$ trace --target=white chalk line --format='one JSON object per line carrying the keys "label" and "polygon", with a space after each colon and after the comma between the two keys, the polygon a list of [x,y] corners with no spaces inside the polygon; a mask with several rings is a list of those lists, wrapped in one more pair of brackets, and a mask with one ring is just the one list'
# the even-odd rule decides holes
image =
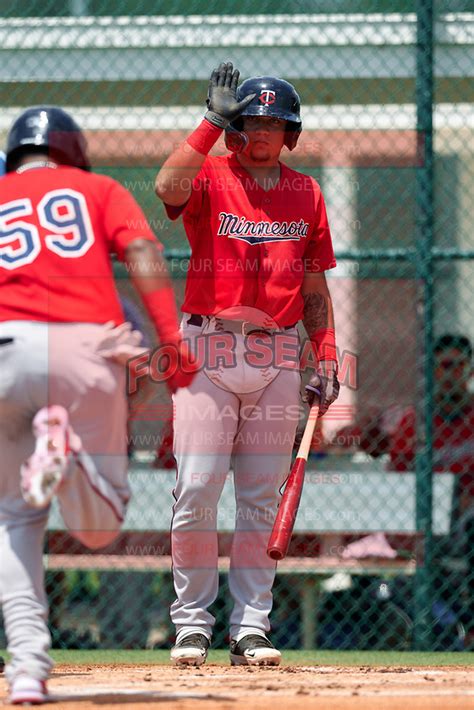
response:
{"label": "white chalk line", "polygon": [[[218,692],[173,692],[133,688],[113,689],[102,686],[94,686],[86,689],[82,687],[72,687],[59,693],[50,694],[51,701],[70,701],[93,697],[110,696],[134,696],[138,698],[149,699],[202,699],[219,698],[223,700],[233,700],[237,697],[231,692],[221,696]],[[323,688],[314,687],[309,690],[311,695],[319,697],[352,697],[355,689],[360,697],[396,698],[423,697],[474,697],[474,690],[464,689],[445,689],[435,688],[398,690],[370,689],[347,687],[349,688],[327,690]],[[273,696],[292,697],[287,688],[282,687],[281,692],[277,689],[273,691],[263,693],[263,695]],[[238,689],[231,689],[238,693],[238,697],[245,695],[250,698],[253,694],[244,688]],[[209,678],[194,678],[190,675],[189,678],[198,682],[209,682]],[[229,675],[221,676],[229,680]]]}
{"label": "white chalk line", "polygon": [[144,688],[124,688],[120,689],[103,686],[93,686],[88,688],[80,687],[73,687],[62,690],[60,693],[53,692],[49,694],[48,699],[55,702],[79,700],[83,699],[99,697],[132,696],[142,700],[155,699],[165,700],[188,699],[207,699],[218,698],[224,700],[232,700],[235,698],[228,695],[210,692],[205,693],[192,691],[186,692],[175,692],[152,690],[148,690]]}

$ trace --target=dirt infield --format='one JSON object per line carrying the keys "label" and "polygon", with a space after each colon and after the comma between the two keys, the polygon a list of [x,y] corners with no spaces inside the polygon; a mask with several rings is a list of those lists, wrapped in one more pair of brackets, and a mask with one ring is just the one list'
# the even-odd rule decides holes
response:
{"label": "dirt infield", "polygon": [[[302,708],[325,710],[442,710],[460,710],[472,708],[474,703],[474,692],[469,667],[435,667],[423,668],[362,666],[358,668],[320,666],[284,666],[280,668],[231,668],[226,666],[209,664],[202,668],[179,669],[168,666],[133,665],[101,666],[57,665],[49,684],[49,691],[60,710],[86,710],[99,707],[103,710],[121,705],[133,708],[158,707],[162,710],[229,710],[240,707],[250,710],[294,710]],[[3,677],[0,681],[0,696],[6,704],[6,684]]]}

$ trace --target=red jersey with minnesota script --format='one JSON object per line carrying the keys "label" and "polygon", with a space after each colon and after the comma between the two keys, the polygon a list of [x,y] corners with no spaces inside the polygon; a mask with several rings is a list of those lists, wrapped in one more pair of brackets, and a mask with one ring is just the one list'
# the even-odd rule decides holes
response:
{"label": "red jersey with minnesota script", "polygon": [[0,320],[34,320],[48,322],[82,322],[103,323],[111,320],[121,324],[124,319],[114,282],[110,255],[114,253],[122,260],[128,244],[139,237],[157,242],[141,209],[129,192],[113,179],[64,166],[55,168],[43,167],[30,168],[21,173],[9,173],[0,180]]}
{"label": "red jersey with minnesota script", "polygon": [[302,281],[305,272],[322,272],[336,266],[324,201],[318,183],[312,178],[281,164],[280,180],[275,188],[265,191],[240,164],[234,154],[222,157],[208,156],[194,181],[191,197],[185,205],[178,207],[166,206],[168,214],[174,220],[181,214],[192,252],[188,270],[183,312],[211,315],[236,305],[255,307],[272,316],[281,327],[296,323],[303,315]]}

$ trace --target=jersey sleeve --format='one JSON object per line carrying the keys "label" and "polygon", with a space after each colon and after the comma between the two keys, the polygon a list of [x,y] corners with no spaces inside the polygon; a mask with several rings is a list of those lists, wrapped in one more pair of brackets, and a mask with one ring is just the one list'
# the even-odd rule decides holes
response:
{"label": "jersey sleeve", "polygon": [[315,273],[322,272],[334,268],[336,265],[331,236],[324,199],[317,183],[313,181],[316,202],[314,226],[310,234],[304,255],[304,268],[306,272]]}
{"label": "jersey sleeve", "polygon": [[135,240],[144,239],[156,243],[159,248],[164,248],[151,229],[143,211],[129,191],[117,182],[113,180],[105,201],[103,219],[105,232],[109,241],[111,251],[116,253],[119,259],[123,261],[125,257],[125,251],[128,245]]}
{"label": "jersey sleeve", "polygon": [[199,215],[202,205],[205,191],[206,191],[209,179],[209,157],[207,157],[193,181],[191,194],[187,202],[177,206],[171,205],[164,203],[165,209],[168,216],[171,220],[175,220],[183,214],[183,218],[192,219]]}

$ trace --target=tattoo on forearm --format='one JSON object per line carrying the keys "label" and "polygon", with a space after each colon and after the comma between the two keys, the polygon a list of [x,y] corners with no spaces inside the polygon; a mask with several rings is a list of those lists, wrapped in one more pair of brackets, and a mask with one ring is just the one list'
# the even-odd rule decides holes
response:
{"label": "tattoo on forearm", "polygon": [[328,327],[328,304],[327,300],[322,294],[316,293],[309,293],[304,296],[304,306],[303,323],[310,338],[319,329]]}

